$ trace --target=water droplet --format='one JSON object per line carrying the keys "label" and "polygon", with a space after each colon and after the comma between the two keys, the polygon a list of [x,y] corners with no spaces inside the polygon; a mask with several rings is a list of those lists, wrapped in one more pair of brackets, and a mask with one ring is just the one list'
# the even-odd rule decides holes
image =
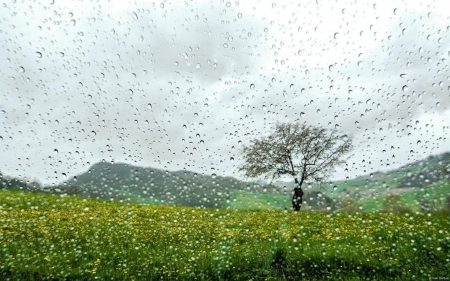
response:
{"label": "water droplet", "polygon": [[291,84],[290,87],[290,89],[293,89],[294,88],[294,84]]}
{"label": "water droplet", "polygon": [[237,16],[239,19],[242,18],[242,13],[238,13]]}
{"label": "water droplet", "polygon": [[54,5],[55,1],[56,0],[49,0],[49,4],[52,5]]}
{"label": "water droplet", "polygon": [[337,39],[339,37],[339,33],[337,31],[334,35],[334,39]]}
{"label": "water droplet", "polygon": [[224,43],[223,46],[224,48],[228,48],[228,44],[226,43]]}
{"label": "water droplet", "polygon": [[402,78],[406,78],[408,76],[405,74],[400,74],[401,79]]}
{"label": "water droplet", "polygon": [[403,91],[405,92],[409,90],[408,86],[406,85],[405,84],[402,88]]}
{"label": "water droplet", "polygon": [[96,132],[94,131],[91,132],[92,136],[96,136]]}
{"label": "water droplet", "polygon": [[24,67],[19,67],[19,72],[24,73],[25,71]]}
{"label": "water droplet", "polygon": [[71,20],[72,27],[73,26],[77,25],[76,24],[76,20],[72,19]]}
{"label": "water droplet", "polygon": [[58,154],[58,150],[56,149],[54,149],[54,153],[57,154]]}
{"label": "water droplet", "polygon": [[218,176],[214,173],[212,175],[213,180],[214,179]]}
{"label": "water droplet", "polygon": [[133,18],[134,20],[138,20],[138,16],[134,11],[133,13]]}
{"label": "water droplet", "polygon": [[60,57],[64,57],[66,55],[62,52],[60,52]]}
{"label": "water droplet", "polygon": [[132,89],[129,89],[128,91],[131,96],[133,93],[134,93]]}
{"label": "water droplet", "polygon": [[250,87],[251,90],[255,89],[255,85],[253,84],[251,84]]}
{"label": "water droplet", "polygon": [[197,63],[196,66],[197,69],[200,69],[201,67],[200,63]]}
{"label": "water droplet", "polygon": [[41,52],[36,52],[37,59],[38,58],[42,58],[42,56],[43,56]]}
{"label": "water droplet", "polygon": [[150,110],[152,108],[152,104],[150,103],[148,103],[147,106]]}
{"label": "water droplet", "polygon": [[334,66],[332,65],[329,66],[329,71],[333,71]]}
{"label": "water droplet", "polygon": [[300,114],[300,117],[304,117],[305,115],[304,111],[303,113],[302,111]]}

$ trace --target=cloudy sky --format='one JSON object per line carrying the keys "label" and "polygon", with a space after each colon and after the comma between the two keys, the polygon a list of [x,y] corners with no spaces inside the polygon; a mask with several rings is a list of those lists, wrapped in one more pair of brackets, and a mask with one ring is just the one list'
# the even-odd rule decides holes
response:
{"label": "cloudy sky", "polygon": [[293,121],[339,130],[355,137],[355,148],[346,166],[338,168],[333,178],[340,179],[394,168],[428,156],[450,150],[449,130],[450,118],[450,10],[445,8],[445,1],[323,1],[159,1],[32,1],[13,0],[0,5],[0,171],[8,175],[37,179],[46,184],[56,183],[86,170],[100,160],[120,162],[171,170],[186,169],[200,173],[239,176],[236,169],[241,160],[240,149],[252,139],[268,134],[275,123]]}

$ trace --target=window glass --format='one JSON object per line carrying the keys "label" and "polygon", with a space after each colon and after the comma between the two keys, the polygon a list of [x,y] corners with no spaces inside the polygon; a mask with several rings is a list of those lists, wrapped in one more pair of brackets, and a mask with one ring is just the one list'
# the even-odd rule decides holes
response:
{"label": "window glass", "polygon": [[[449,106],[450,12],[445,1],[211,1],[38,1],[6,0],[0,5],[0,222],[0,257],[0,279],[105,278],[163,279],[248,280],[254,278],[321,279],[334,274],[338,278],[380,278],[386,273],[388,278],[449,278],[450,240],[448,216],[450,209]],[[280,125],[291,128],[275,136]]]}

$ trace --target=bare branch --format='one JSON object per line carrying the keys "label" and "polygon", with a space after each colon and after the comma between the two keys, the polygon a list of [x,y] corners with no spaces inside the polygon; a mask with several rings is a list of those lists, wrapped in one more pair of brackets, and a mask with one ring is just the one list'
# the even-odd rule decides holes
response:
{"label": "bare branch", "polygon": [[341,135],[335,130],[328,131],[320,127],[308,126],[298,123],[279,123],[275,125],[274,131],[270,136],[252,140],[249,146],[244,146],[243,150],[244,164],[238,168],[246,177],[257,177],[262,176],[267,179],[270,178],[273,180],[283,175],[289,175],[300,179],[300,186],[306,181],[318,181],[326,179],[337,165],[344,163],[344,156],[352,150],[352,138],[346,135]]}

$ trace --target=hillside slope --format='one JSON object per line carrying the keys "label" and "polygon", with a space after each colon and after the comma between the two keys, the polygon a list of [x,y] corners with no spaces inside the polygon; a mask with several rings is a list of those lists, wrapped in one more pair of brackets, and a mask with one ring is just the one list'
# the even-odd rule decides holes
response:
{"label": "hillside slope", "polygon": [[91,166],[89,170],[67,181],[58,188],[64,191],[74,194],[102,198],[114,198],[123,200],[156,204],[178,205],[187,206],[224,207],[224,202],[232,196],[236,190],[257,193],[278,193],[278,191],[267,185],[240,181],[231,177],[223,177],[214,175],[203,175],[188,171],[179,171],[171,172],[148,167],[140,167],[127,164],[102,162]]}

